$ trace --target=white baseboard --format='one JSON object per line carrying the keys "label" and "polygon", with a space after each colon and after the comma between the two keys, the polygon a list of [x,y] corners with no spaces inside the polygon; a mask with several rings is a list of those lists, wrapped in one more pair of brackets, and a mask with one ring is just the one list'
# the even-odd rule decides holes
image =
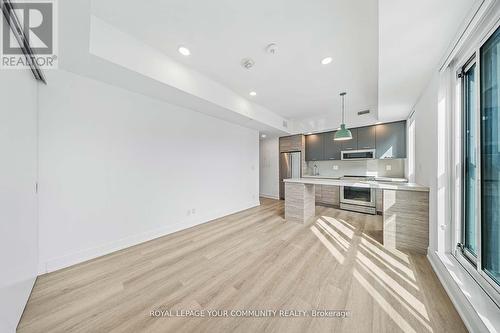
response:
{"label": "white baseboard", "polygon": [[471,332],[498,332],[492,324],[490,320],[499,315],[495,313],[498,308],[482,289],[451,254],[440,254],[429,250],[427,257],[431,265],[467,328]]}
{"label": "white baseboard", "polygon": [[276,199],[278,200],[280,199],[279,196],[275,195],[267,194],[264,194],[262,193],[258,195],[261,197],[272,199]]}
{"label": "white baseboard", "polygon": [[261,204],[258,202],[250,202],[236,206],[231,209],[221,209],[199,217],[195,220],[185,221],[165,227],[158,228],[120,239],[95,247],[87,249],[70,254],[61,257],[48,260],[39,264],[39,275],[52,272],[61,269],[89,260],[120,250],[148,241],[207,222],[225,216],[258,206]]}

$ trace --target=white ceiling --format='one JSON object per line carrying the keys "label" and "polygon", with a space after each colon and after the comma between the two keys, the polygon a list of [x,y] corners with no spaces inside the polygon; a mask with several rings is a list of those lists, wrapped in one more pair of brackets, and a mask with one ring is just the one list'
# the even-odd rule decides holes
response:
{"label": "white ceiling", "polygon": [[[287,118],[293,118],[323,114],[339,108],[338,93],[345,89],[348,93],[349,105],[352,110],[377,109],[378,33],[377,2],[362,0],[317,0],[313,1],[295,0],[255,0],[251,1],[229,0],[150,0],[141,2],[128,0],[99,0],[92,2],[92,11],[96,16],[159,49],[172,58],[191,67],[261,105]],[[249,57],[255,60],[255,67],[249,71],[243,69],[240,65],[241,58]],[[273,57],[263,50],[271,41],[278,44],[278,52]],[[177,52],[178,45],[184,45],[191,50],[192,56],[184,57]],[[323,66],[319,61],[327,56],[333,56],[333,63]],[[258,93],[256,97],[247,96],[252,89]]]}
{"label": "white ceiling", "polygon": [[423,0],[413,1],[391,0],[379,0],[380,63],[379,80],[379,118],[384,121],[388,120],[406,118],[422,93],[428,83],[433,72],[437,72],[441,61],[453,42],[460,29],[464,24],[464,20],[474,5],[483,0]]}
{"label": "white ceiling", "polygon": [[[161,51],[168,56],[222,84],[239,94],[286,118],[295,119],[306,131],[337,127],[339,120],[339,92],[346,90],[348,117],[353,123],[405,119],[439,62],[466,15],[476,0],[313,0],[256,0],[252,1],[230,0],[150,0],[146,1],[118,0],[92,0],[92,14]],[[255,60],[255,67],[248,72],[240,66],[241,58],[249,57]],[[271,42],[278,43],[277,55],[268,54],[263,50]],[[185,57],[176,52],[179,44],[191,49],[191,56]],[[367,108],[373,111],[369,117],[359,118],[354,114]],[[328,65],[321,65],[320,60],[331,55],[334,61]],[[257,91],[257,97],[249,97],[248,92]]]}

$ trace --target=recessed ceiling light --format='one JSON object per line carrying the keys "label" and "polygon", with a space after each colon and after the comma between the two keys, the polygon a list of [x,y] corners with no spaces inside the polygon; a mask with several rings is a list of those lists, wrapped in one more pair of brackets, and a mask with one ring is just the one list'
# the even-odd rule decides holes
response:
{"label": "recessed ceiling light", "polygon": [[323,59],[322,58],[321,63],[324,65],[326,65],[332,62],[333,58],[332,60],[332,57],[327,57]]}
{"label": "recessed ceiling light", "polygon": [[185,56],[189,56],[191,54],[189,49],[183,46],[179,46],[178,48],[178,52],[183,55]]}
{"label": "recessed ceiling light", "polygon": [[266,134],[262,134],[261,137],[262,138],[266,138]]}
{"label": "recessed ceiling light", "polygon": [[258,94],[254,91],[252,91],[248,94],[251,96],[255,96]]}
{"label": "recessed ceiling light", "polygon": [[313,132],[308,132],[307,135],[311,135],[312,133]]}

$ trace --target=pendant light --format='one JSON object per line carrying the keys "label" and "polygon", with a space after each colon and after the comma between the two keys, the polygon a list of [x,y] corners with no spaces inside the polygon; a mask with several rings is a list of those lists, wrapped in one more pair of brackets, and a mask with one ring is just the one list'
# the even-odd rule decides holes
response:
{"label": "pendant light", "polygon": [[345,103],[344,101],[346,93],[342,92],[340,94],[342,101],[342,121],[340,129],[335,132],[334,140],[339,141],[352,139],[352,134],[350,130],[346,128],[344,116],[345,116]]}

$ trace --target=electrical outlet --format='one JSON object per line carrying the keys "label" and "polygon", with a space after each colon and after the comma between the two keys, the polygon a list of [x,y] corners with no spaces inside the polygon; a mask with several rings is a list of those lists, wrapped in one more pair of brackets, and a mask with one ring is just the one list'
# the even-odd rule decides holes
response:
{"label": "electrical outlet", "polygon": [[338,165],[333,165],[333,170],[338,170],[339,169]]}
{"label": "electrical outlet", "polygon": [[387,165],[386,166],[386,171],[391,171],[392,170],[392,166],[389,164]]}
{"label": "electrical outlet", "polygon": [[191,211],[192,214],[196,214],[196,209],[194,208],[192,208]]}

